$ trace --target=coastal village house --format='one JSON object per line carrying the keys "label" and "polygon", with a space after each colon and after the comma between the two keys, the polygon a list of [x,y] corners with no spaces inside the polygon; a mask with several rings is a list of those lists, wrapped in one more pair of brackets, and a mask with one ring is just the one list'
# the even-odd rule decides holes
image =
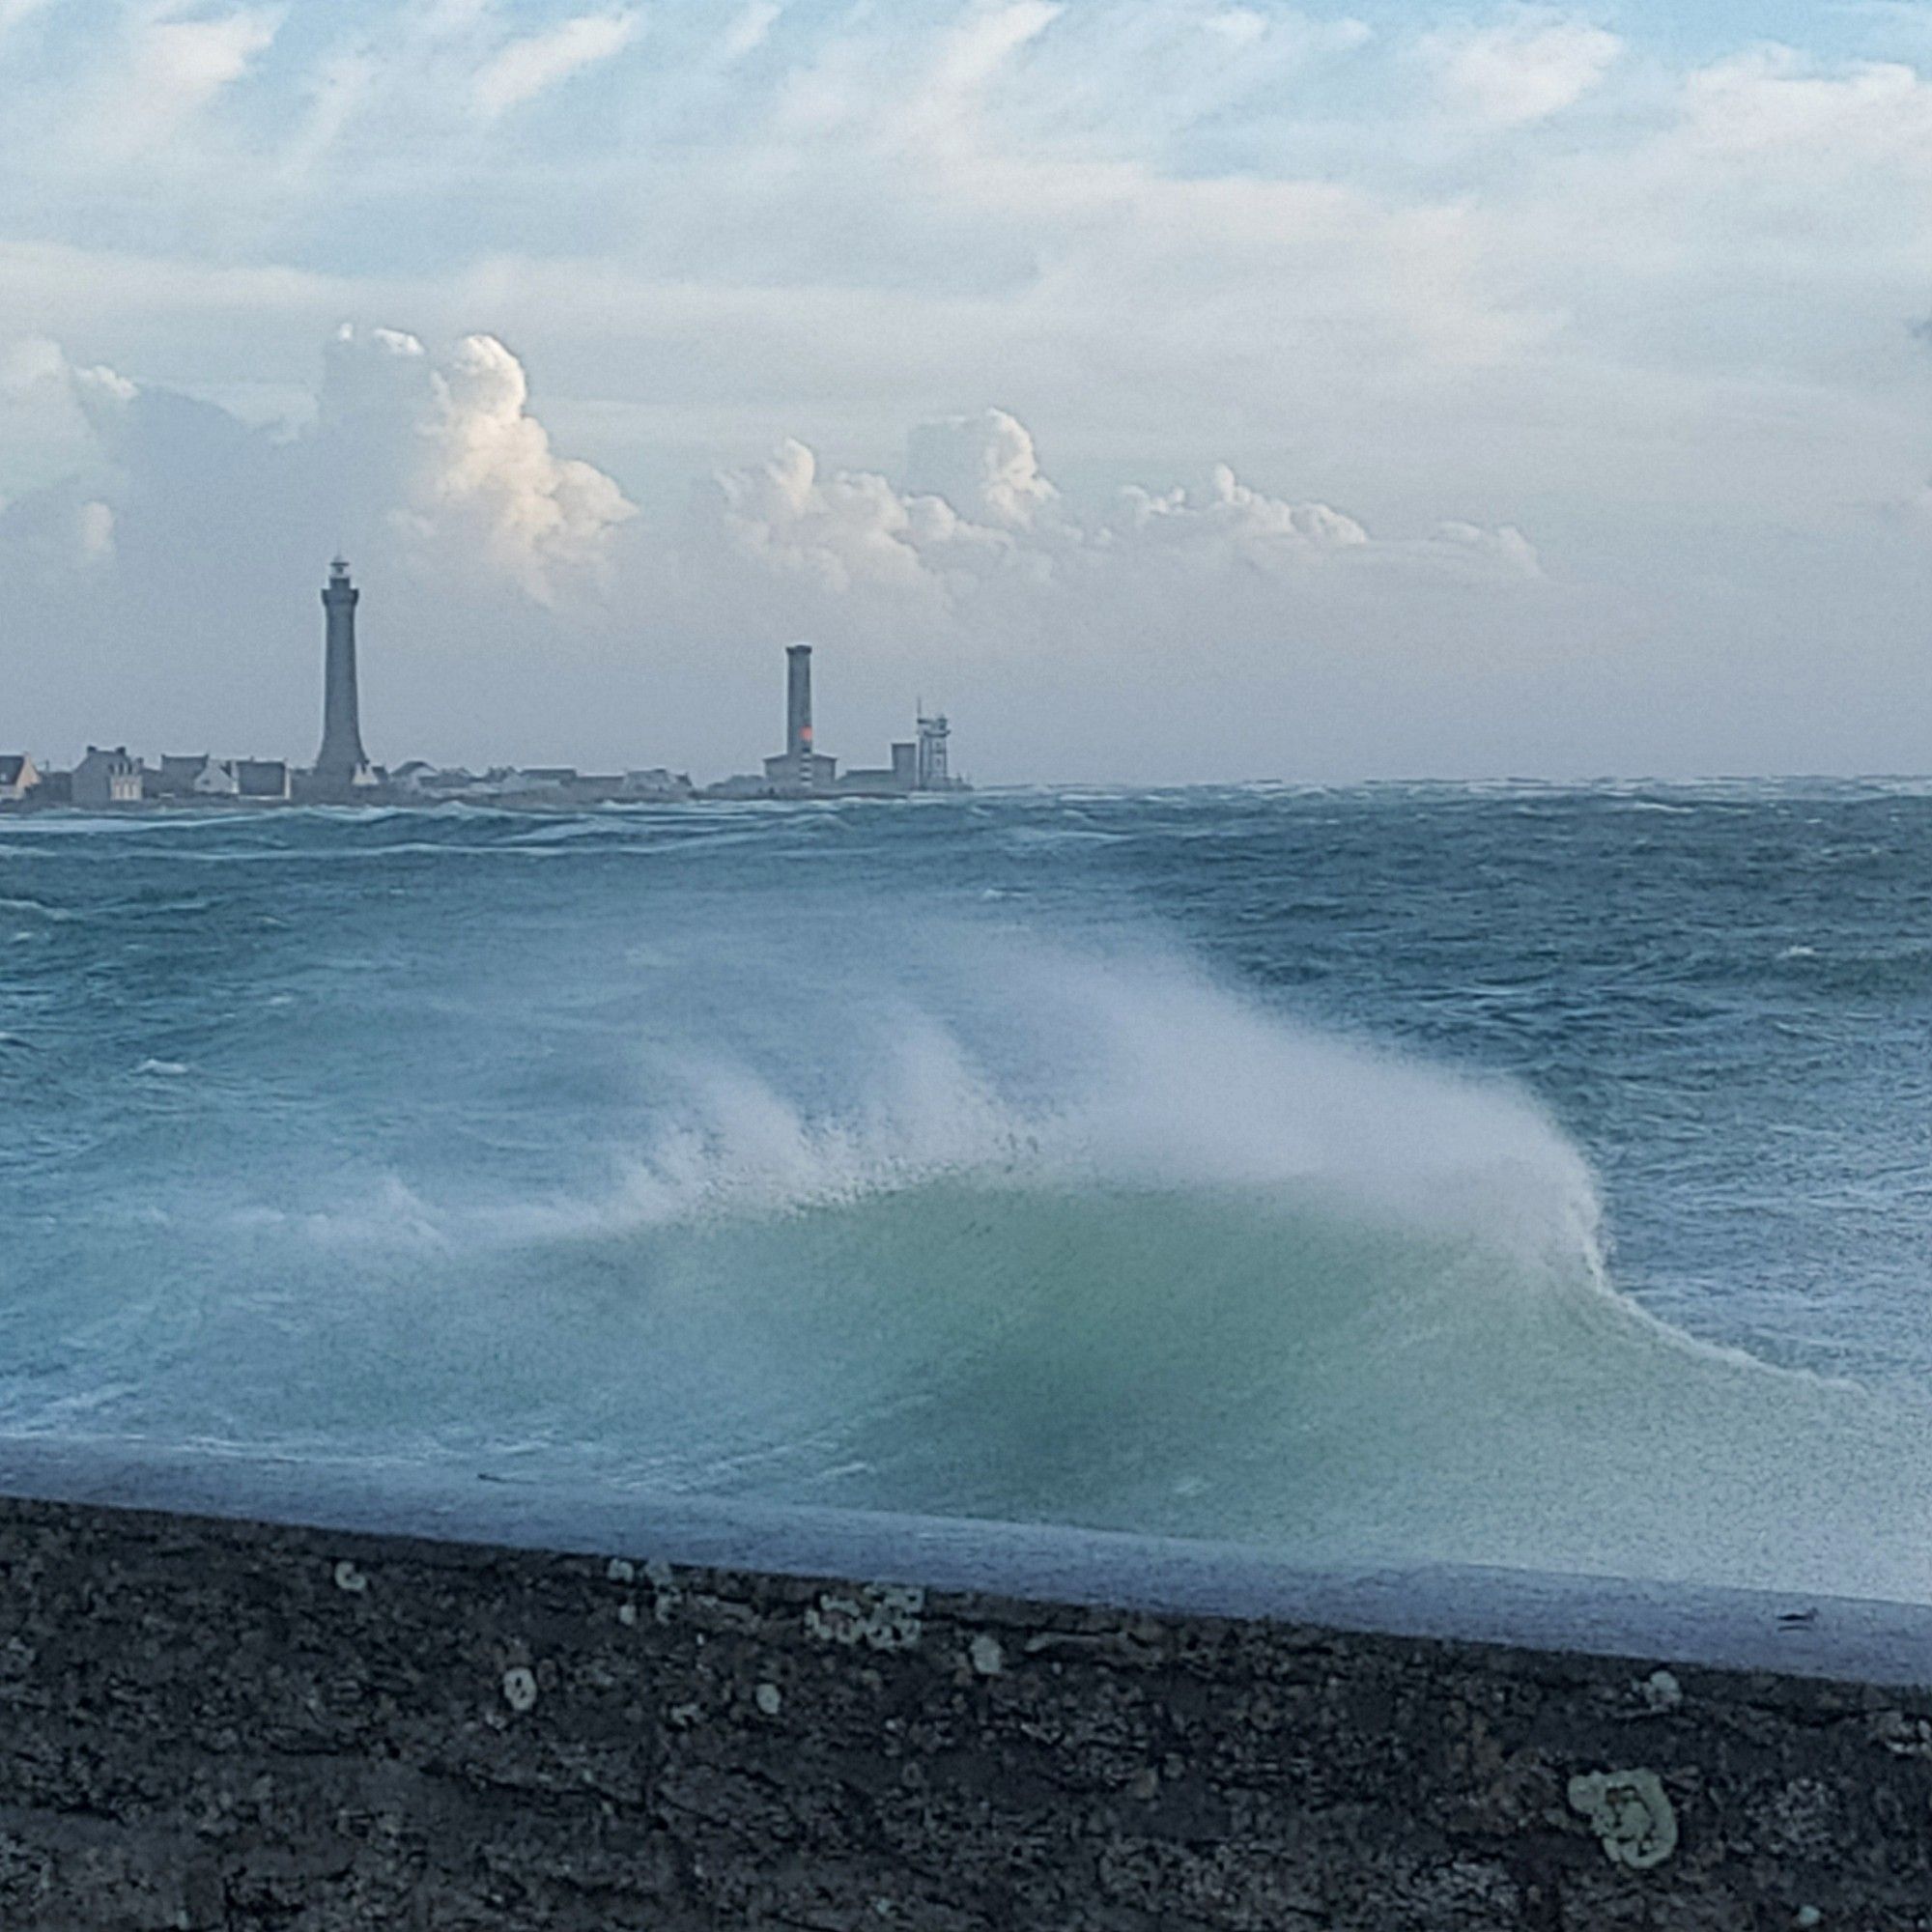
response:
{"label": "coastal village house", "polygon": [[110,750],[90,746],[86,755],[73,771],[71,784],[72,804],[81,807],[102,807],[141,803],[144,796],[143,767],[122,747]]}
{"label": "coastal village house", "polygon": [[162,799],[232,799],[275,802],[288,800],[291,794],[291,773],[286,761],[258,759],[218,759],[209,754],[163,754],[157,770],[148,773],[147,797]]}
{"label": "coastal village house", "polygon": [[235,796],[245,800],[268,801],[288,801],[292,792],[292,777],[289,765],[281,760],[245,758],[233,760],[230,765],[235,781]]}
{"label": "coastal village house", "polygon": [[148,773],[146,790],[150,798],[185,798],[193,796],[199,780],[213,759],[205,754],[162,754],[157,767]]}
{"label": "coastal village house", "polygon": [[40,783],[41,775],[32,758],[25,754],[0,754],[0,804],[16,804],[24,802]]}
{"label": "coastal village house", "polygon": [[190,791],[196,797],[266,801],[285,801],[290,797],[291,781],[287,763],[275,760],[248,759],[220,760],[210,757],[203,761],[203,768],[191,781]]}

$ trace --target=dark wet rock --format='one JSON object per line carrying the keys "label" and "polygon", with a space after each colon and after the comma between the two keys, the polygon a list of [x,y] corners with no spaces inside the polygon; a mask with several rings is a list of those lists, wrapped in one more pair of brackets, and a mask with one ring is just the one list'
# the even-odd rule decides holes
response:
{"label": "dark wet rock", "polygon": [[13,1932],[347,1932],[346,1928],[919,1928],[919,1932],[1615,1932],[1624,1927],[1687,1932],[1907,1932],[1932,1927],[1932,1694],[1779,1675],[1328,1631],[1302,1624],[1044,1605],[983,1596],[683,1568],[654,1558],[558,1555],[0,1499],[0,1925]]}

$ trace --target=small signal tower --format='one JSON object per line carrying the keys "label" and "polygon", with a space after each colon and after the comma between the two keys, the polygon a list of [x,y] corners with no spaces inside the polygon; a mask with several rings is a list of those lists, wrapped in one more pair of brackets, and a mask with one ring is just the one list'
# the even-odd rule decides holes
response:
{"label": "small signal tower", "polygon": [[917,744],[916,789],[923,791],[943,791],[954,789],[954,782],[950,773],[949,744],[950,724],[944,714],[927,715],[922,703],[917,706]]}

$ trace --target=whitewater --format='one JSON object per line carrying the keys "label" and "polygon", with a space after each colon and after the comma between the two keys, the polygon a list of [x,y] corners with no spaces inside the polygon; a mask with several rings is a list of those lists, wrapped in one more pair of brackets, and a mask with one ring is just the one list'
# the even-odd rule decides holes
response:
{"label": "whitewater", "polygon": [[548,1485],[600,1497],[672,1493],[1107,1528],[1243,1544],[1322,1567],[1455,1562],[1932,1599],[1932,793],[1905,783],[1013,792],[905,803],[648,807],[572,814],[437,810],[0,819],[0,1436],[73,1444]]}

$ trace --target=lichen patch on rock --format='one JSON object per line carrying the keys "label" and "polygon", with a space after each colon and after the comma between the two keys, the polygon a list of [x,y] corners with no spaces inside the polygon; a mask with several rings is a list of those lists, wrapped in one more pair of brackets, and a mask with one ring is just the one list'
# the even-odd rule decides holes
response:
{"label": "lichen patch on rock", "polygon": [[1680,1683],[1674,1673],[1666,1669],[1658,1669],[1638,1686],[1639,1694],[1649,1712],[1660,1715],[1676,1710],[1683,1705],[1684,1695]]}
{"label": "lichen patch on rock", "polygon": [[805,1611],[807,1633],[820,1640],[847,1646],[861,1645],[886,1652],[909,1649],[918,1644],[922,1633],[925,1592],[918,1586],[860,1585],[848,1591],[826,1591]]}
{"label": "lichen patch on rock", "polygon": [[1656,1867],[1670,1858],[1678,1845],[1678,1828],[1673,1806],[1657,1774],[1645,1768],[1624,1771],[1575,1775],[1568,1783],[1570,1805],[1586,1817],[1611,1861],[1636,1871]]}
{"label": "lichen patch on rock", "polygon": [[982,1632],[975,1635],[969,1647],[969,1658],[975,1673],[984,1678],[1000,1675],[1005,1667],[1004,1649],[998,1638],[987,1633]]}
{"label": "lichen patch on rock", "polygon": [[502,1694],[511,1711],[520,1714],[526,1713],[534,1707],[538,1694],[537,1681],[532,1671],[526,1666],[518,1665],[505,1670],[501,1683]]}

